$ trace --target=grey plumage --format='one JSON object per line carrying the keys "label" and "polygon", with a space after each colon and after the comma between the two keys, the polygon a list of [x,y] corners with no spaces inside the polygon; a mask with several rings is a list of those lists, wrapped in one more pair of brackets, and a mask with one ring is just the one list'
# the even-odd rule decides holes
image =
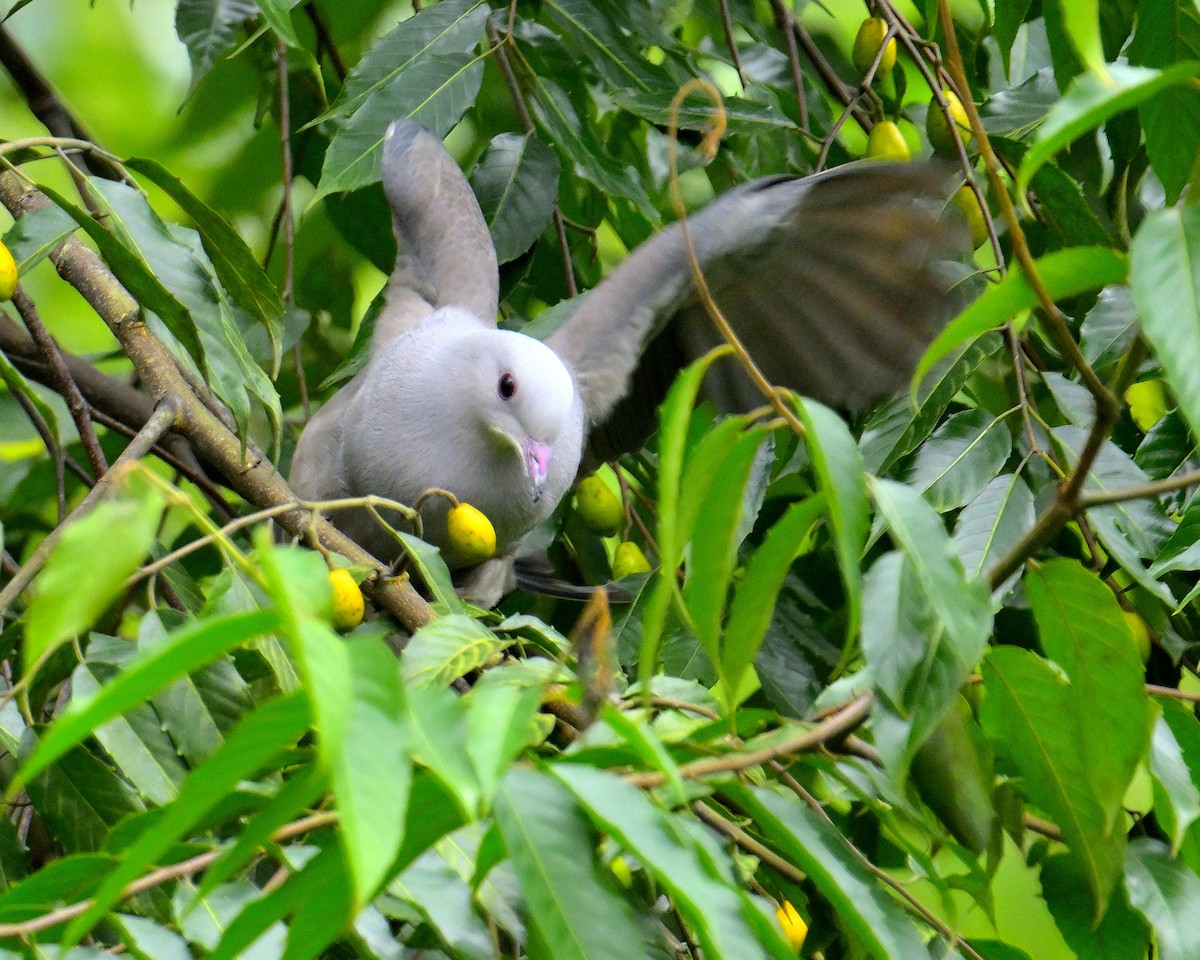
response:
{"label": "grey plumage", "polygon": [[[410,504],[429,486],[448,489],[486,512],[496,527],[500,551],[512,553],[523,535],[552,512],[573,481],[589,434],[597,455],[607,458],[640,445],[652,428],[654,407],[675,366],[716,341],[711,324],[698,305],[679,224],[668,227],[632,252],[612,275],[579,300],[565,322],[543,342],[495,327],[498,292],[496,257],[482,216],[465,178],[440,141],[409,120],[393,124],[384,147],[383,174],[399,250],[367,366],[311,419],[297,446],[290,481],[298,494],[312,500],[377,493]],[[965,247],[961,225],[941,217],[949,184],[945,172],[930,166],[871,164],[845,167],[811,178],[769,177],[733,189],[688,220],[698,261],[717,301],[770,380],[841,407],[893,392],[905,382],[925,346],[950,315],[954,298],[941,267]],[[334,516],[346,532],[383,559],[396,555],[396,543],[363,510]],[[760,402],[730,363],[708,385],[729,405]],[[443,502],[433,500],[423,512],[427,538],[443,547],[452,566],[459,562],[445,542]],[[641,361],[672,364],[664,371]]]}

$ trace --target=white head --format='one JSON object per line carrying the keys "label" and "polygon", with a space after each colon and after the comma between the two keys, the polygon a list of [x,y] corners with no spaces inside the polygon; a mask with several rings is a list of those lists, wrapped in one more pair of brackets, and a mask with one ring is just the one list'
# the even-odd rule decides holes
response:
{"label": "white head", "polygon": [[495,445],[501,456],[511,455],[519,458],[528,481],[531,500],[537,502],[548,477],[555,444],[575,412],[575,390],[571,376],[558,356],[542,342],[516,332],[481,328],[457,342],[454,358],[447,358],[447,376],[455,379],[446,385],[465,401],[458,406]]}

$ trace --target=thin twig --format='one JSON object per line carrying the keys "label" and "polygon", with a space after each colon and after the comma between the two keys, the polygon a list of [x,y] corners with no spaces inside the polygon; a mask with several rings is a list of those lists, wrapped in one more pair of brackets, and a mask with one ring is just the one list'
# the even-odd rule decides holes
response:
{"label": "thin twig", "polygon": [[[838,739],[865,722],[871,708],[872,694],[865,694],[852,701],[842,710],[810,729],[792,734],[769,747],[694,761],[679,767],[678,773],[684,778],[699,779],[711,775],[738,771],[761,765],[781,757],[806,752]],[[658,770],[626,775],[626,781],[646,789],[662,786],[666,777]]]}
{"label": "thin twig", "polygon": [[[208,851],[183,861],[156,870],[132,882],[121,890],[120,901],[170,881],[195,875],[214,863],[225,852],[222,848]],[[94,902],[91,898],[56,909],[27,921],[0,925],[0,938],[28,936],[64,923],[86,912]],[[270,835],[269,842],[278,843],[337,822],[337,814],[332,812],[318,812],[279,828]]]}
{"label": "thin twig", "polygon": [[108,464],[92,426],[89,408],[71,374],[56,343],[40,320],[33,303],[20,285],[12,295],[12,300],[31,335],[39,347],[56,381],[56,388],[63,397],[76,427],[83,447],[96,478],[100,477],[108,470]]}
{"label": "thin twig", "polygon": [[[41,439],[50,457],[55,479],[56,493],[57,519],[60,524],[67,513],[65,483],[65,469],[66,455],[58,438],[54,433],[40,412],[28,397],[20,389],[11,392]],[[80,467],[81,472],[93,482],[90,475]]]}
{"label": "thin twig", "polygon": [[799,126],[802,133],[806,136],[810,136],[807,100],[804,92],[803,73],[799,60],[799,52],[796,35],[791,28],[793,17],[792,11],[780,0],[771,0],[776,26],[784,36],[793,88],[796,97]]}
{"label": "thin twig", "polygon": [[[277,80],[278,86],[278,113],[283,195],[280,211],[284,240],[284,275],[281,298],[286,310],[294,306],[295,231],[293,207],[293,158],[290,135],[290,96],[287,48],[286,44],[281,37],[276,45]],[[301,343],[298,339],[293,346],[292,359],[303,416],[306,423],[311,417],[310,402],[303,363]]]}
{"label": "thin twig", "polygon": [[334,41],[330,30],[316,2],[310,2],[304,4],[304,11],[312,23],[316,33],[318,54],[323,51],[328,58],[339,81],[344,83],[347,73],[347,69]]}
{"label": "thin twig", "polygon": [[807,878],[806,874],[769,848],[749,835],[739,826],[716,812],[703,801],[697,801],[692,804],[692,809],[699,819],[728,837],[740,848],[758,859],[779,874],[794,883],[804,883]]}
{"label": "thin twig", "polygon": [[[506,46],[515,43],[510,30],[502,37],[489,17],[485,27],[487,36],[495,54],[497,63],[510,94],[518,120],[527,136],[535,132],[535,125],[508,56]],[[560,209],[556,202],[553,213],[553,222],[561,259],[565,284],[569,297],[575,297],[579,293],[566,232],[566,222]]]}
{"label": "thin twig", "polygon": [[742,63],[734,31],[734,25],[727,0],[718,0],[719,13],[726,44],[730,52],[732,62],[738,75],[743,92],[748,88],[749,82]]}

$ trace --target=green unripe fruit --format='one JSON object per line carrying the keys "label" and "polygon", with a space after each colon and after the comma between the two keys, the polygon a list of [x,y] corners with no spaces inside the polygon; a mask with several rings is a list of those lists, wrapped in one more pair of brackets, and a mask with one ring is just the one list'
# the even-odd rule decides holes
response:
{"label": "green unripe fruit", "polygon": [[[930,142],[936,152],[953,155],[956,151],[954,139],[945,114],[934,99],[930,104],[926,119],[926,131]],[[969,118],[959,98],[948,89],[941,92],[947,102],[950,114],[953,118],[964,147],[970,143],[972,136]]]}
{"label": "green unripe fruit", "polygon": [[616,548],[612,567],[615,579],[619,579],[636,574],[650,573],[652,567],[638,545],[628,540],[619,544]]}
{"label": "green unripe fruit", "polygon": [[602,536],[611,536],[618,532],[624,520],[624,511],[621,501],[600,477],[593,474],[580,482],[576,491],[576,508],[584,524],[592,531]]}
{"label": "green unripe fruit", "polygon": [[[855,38],[852,53],[852,60],[856,68],[861,74],[865,75],[874,61],[887,33],[888,27],[886,21],[878,17],[869,17],[862,22]],[[897,56],[897,43],[894,37],[888,41],[876,70],[876,77],[884,77],[894,68]]]}
{"label": "green unripe fruit", "polygon": [[952,199],[953,204],[961,211],[969,227],[972,245],[972,249],[976,249],[986,242],[989,236],[988,226],[982,210],[972,190],[966,185],[957,190]]}

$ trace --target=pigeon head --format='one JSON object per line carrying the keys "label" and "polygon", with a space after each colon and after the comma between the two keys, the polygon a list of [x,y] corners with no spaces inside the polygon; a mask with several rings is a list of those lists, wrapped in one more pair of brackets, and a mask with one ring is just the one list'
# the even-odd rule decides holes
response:
{"label": "pigeon head", "polygon": [[[501,457],[519,457],[533,503],[539,501],[553,465],[557,443],[573,418],[578,418],[573,380],[560,358],[540,341],[512,331],[482,328],[462,341],[455,365],[460,373],[455,384],[470,396],[460,408],[469,412]],[[570,464],[572,474],[576,465]]]}

